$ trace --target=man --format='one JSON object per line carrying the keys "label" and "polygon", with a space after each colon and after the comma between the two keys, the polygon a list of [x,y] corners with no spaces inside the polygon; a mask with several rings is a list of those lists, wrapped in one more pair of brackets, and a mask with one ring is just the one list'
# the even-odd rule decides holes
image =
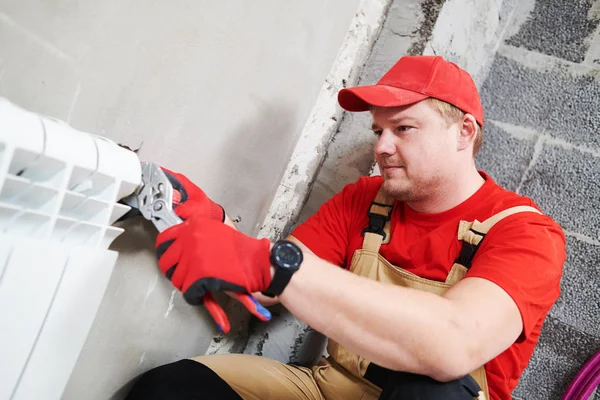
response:
{"label": "man", "polygon": [[204,303],[217,320],[224,321],[222,313],[209,291],[231,291],[257,316],[265,320],[269,316],[251,301],[248,293],[266,304],[277,300],[301,320],[328,337],[328,357],[312,368],[284,364],[262,357],[243,355],[216,355],[184,360],[148,371],[135,385],[128,399],[405,399],[509,399],[536,345],[544,319],[557,298],[565,255],[565,239],[561,228],[529,199],[500,188],[488,175],[476,169],[474,159],[482,141],[483,112],[476,86],[468,73],[439,57],[402,57],[376,85],[341,90],[338,99],[341,106],[351,112],[370,111],[377,142],[373,151],[382,176],[361,178],[333,197],[287,239],[276,243],[251,238],[231,228],[223,210],[180,174],[171,175],[183,185],[183,191],[194,192],[176,211],[186,221],[161,233],[157,240],[160,268],[191,304]]}

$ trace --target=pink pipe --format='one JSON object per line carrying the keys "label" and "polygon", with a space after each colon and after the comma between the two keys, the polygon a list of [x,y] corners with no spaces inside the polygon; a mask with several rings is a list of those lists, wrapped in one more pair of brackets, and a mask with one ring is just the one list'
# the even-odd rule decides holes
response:
{"label": "pink pipe", "polygon": [[600,383],[600,351],[587,361],[570,384],[560,400],[588,400],[588,399],[593,391]]}

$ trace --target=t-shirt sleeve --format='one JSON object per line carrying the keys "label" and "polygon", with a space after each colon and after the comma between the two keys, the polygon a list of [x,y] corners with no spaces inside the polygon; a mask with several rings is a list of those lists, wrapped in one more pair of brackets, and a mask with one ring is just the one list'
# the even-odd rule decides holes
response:
{"label": "t-shirt sleeve", "polygon": [[503,288],[514,300],[521,314],[523,325],[523,331],[520,340],[527,338],[539,322],[544,319],[560,294],[560,283],[563,266],[566,256],[566,241],[562,229],[550,217],[532,214],[526,216],[516,214],[499,222],[488,232],[473,259],[471,268],[466,276],[483,278],[491,281]]}
{"label": "t-shirt sleeve", "polygon": [[345,264],[350,232],[351,218],[360,206],[360,200],[366,186],[365,178],[360,178],[357,182],[347,185],[338,193],[322,204],[318,211],[293,230],[291,234],[305,245],[319,257],[336,265],[343,267]]}

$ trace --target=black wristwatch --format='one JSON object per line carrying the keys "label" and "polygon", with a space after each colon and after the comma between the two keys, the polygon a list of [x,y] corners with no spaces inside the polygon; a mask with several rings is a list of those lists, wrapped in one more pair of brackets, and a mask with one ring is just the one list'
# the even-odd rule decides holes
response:
{"label": "black wristwatch", "polygon": [[293,274],[299,269],[303,259],[303,255],[301,250],[295,243],[285,240],[280,240],[274,244],[271,250],[270,260],[275,270],[273,278],[268,288],[262,293],[269,297],[275,297],[281,294],[289,282]]}

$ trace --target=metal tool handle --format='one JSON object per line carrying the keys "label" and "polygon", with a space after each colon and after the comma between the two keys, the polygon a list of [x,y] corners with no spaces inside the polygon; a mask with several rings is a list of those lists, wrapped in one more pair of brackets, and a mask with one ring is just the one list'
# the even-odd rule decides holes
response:
{"label": "metal tool handle", "polygon": [[142,165],[142,174],[144,178],[145,184],[138,196],[140,202],[139,207],[140,211],[144,217],[152,221],[160,233],[171,226],[182,222],[181,218],[175,214],[172,207],[173,195],[173,188],[171,183],[162,169],[155,163],[144,162]]}
{"label": "metal tool handle", "polygon": [[[170,227],[171,226],[181,223],[182,219],[178,216],[174,212],[171,207],[171,202],[167,208],[167,206],[163,199],[159,199],[154,202],[155,213],[153,213],[152,220],[158,231],[161,232]],[[158,206],[158,211],[155,210]]]}

